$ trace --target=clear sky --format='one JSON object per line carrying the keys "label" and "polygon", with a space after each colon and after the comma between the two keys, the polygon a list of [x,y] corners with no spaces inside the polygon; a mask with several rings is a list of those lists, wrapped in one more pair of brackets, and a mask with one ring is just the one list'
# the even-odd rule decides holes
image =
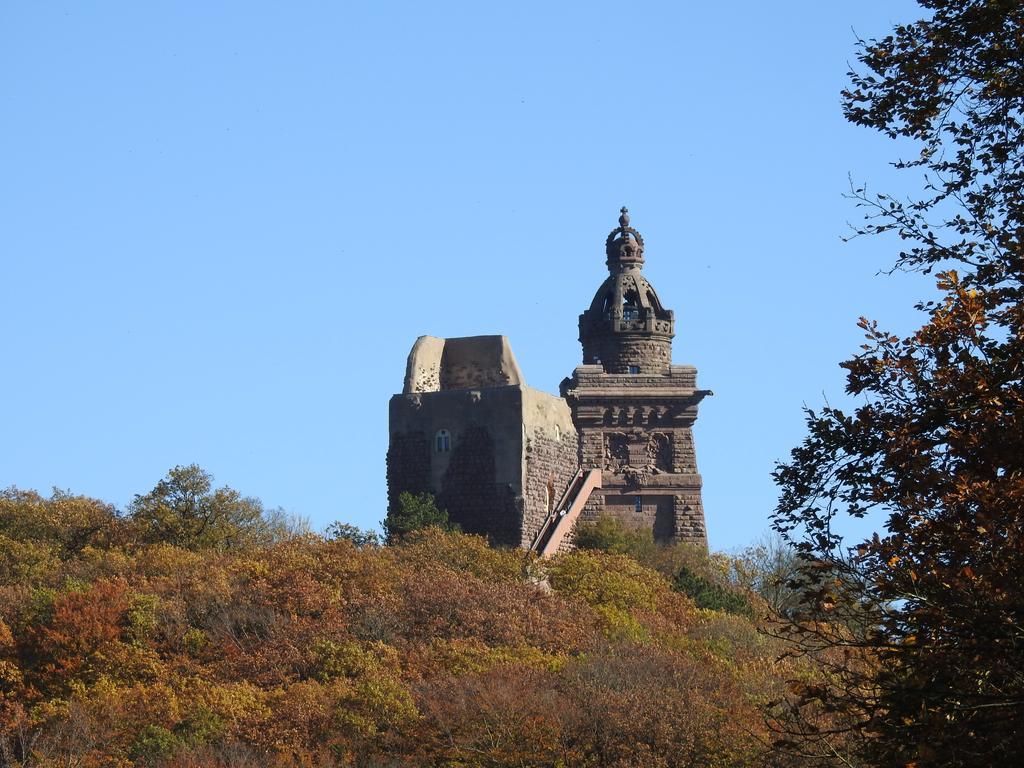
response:
{"label": "clear sky", "polygon": [[246,2],[2,3],[0,10],[0,487],[65,488],[125,506],[177,464],[199,463],[222,483],[325,525],[336,518],[371,527],[384,516],[388,398],[401,389],[406,356],[417,335],[507,334],[529,385],[552,392],[581,360],[576,320],[605,276],[603,241],[624,204],[647,242],[645,273],[677,317],[674,362],[697,365],[700,385],[716,392],[701,405],[696,437],[712,548],[740,548],[766,530],[777,495],[769,472],[803,436],[801,404],[844,403],[841,361],[863,341],[854,323],[862,313],[899,332],[914,326],[913,302],[931,290],[920,277],[877,275],[892,264],[898,242],[840,239],[858,213],[844,197],[849,177],[892,191],[896,146],[842,119],[839,98],[856,35],[874,37],[919,14],[909,0],[760,2],[321,2]]}

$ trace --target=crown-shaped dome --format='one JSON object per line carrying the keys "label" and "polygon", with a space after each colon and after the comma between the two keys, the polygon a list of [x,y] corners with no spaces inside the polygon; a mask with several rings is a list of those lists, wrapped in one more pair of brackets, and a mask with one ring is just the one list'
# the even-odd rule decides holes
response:
{"label": "crown-shaped dome", "polygon": [[671,341],[674,334],[674,317],[672,311],[664,307],[653,287],[641,273],[644,248],[643,237],[631,226],[627,208],[623,207],[619,219],[619,226],[610,233],[606,241],[606,261],[610,274],[598,289],[590,306],[580,317],[580,340],[583,346],[584,364],[600,363],[608,373],[645,373],[666,371],[671,363]]}
{"label": "crown-shaped dome", "polygon": [[614,272],[633,267],[641,267],[643,263],[643,255],[644,245],[642,237],[638,231],[629,226],[630,219],[627,207],[620,208],[619,227],[611,231],[606,240],[606,262],[610,271]]}
{"label": "crown-shaped dome", "polygon": [[592,316],[607,319],[638,319],[640,315],[649,312],[657,319],[667,320],[671,319],[671,313],[664,308],[653,287],[640,272],[638,268],[630,268],[610,275],[602,284],[596,293],[588,311]]}

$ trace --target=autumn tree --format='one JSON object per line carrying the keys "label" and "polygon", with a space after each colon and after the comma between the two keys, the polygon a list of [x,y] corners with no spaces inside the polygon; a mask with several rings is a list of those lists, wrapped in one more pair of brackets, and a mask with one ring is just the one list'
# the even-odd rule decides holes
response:
{"label": "autumn tree", "polygon": [[273,537],[275,529],[265,517],[262,505],[257,499],[244,497],[237,491],[228,487],[213,489],[211,475],[193,463],[187,466],[175,466],[148,494],[136,496],[129,509],[130,517],[140,525],[145,539],[168,543],[188,549],[206,548],[227,549],[263,542]]}
{"label": "autumn tree", "polygon": [[[807,438],[774,473],[782,493],[774,519],[776,528],[796,544],[803,563],[804,602],[784,630],[798,652],[814,655],[826,665],[832,684],[797,684],[780,721],[790,747],[848,764],[946,766],[1012,763],[1024,748],[1024,310],[1024,115],[1024,4],[1018,0],[918,0],[927,17],[895,28],[886,38],[860,41],[857,66],[843,95],[846,118],[917,148],[916,154],[895,164],[925,183],[910,197],[852,191],[866,216],[856,235],[896,234],[904,244],[894,268],[937,273],[938,297],[920,304],[923,326],[908,338],[899,337],[862,318],[866,341],[860,353],[845,362],[847,389],[860,403],[851,413],[834,406],[807,412]],[[852,547],[837,533],[836,516],[870,517],[881,522],[879,534]]]}
{"label": "autumn tree", "polygon": [[[776,760],[757,703],[781,692],[787,674],[815,675],[805,662],[773,662],[779,651],[746,617],[696,607],[661,574],[626,556],[579,550],[542,561],[517,549],[491,548],[485,539],[428,527],[404,536],[399,546],[355,545],[351,538],[307,536],[232,548],[94,543],[52,560],[45,578],[0,583],[0,767],[159,765],[163,768],[419,765],[528,766],[536,765],[767,768],[801,764]],[[11,541],[32,541],[40,535],[34,527],[10,527]]]}
{"label": "autumn tree", "polygon": [[0,584],[23,582],[52,573],[59,561],[77,555],[87,548],[108,546],[126,536],[125,526],[113,506],[90,498],[55,490],[48,499],[35,492],[10,488],[0,491]]}
{"label": "autumn tree", "polygon": [[790,615],[800,603],[801,585],[797,580],[799,576],[800,561],[794,548],[777,534],[765,535],[731,559],[731,577],[736,586],[748,592],[756,594],[764,601],[769,612],[773,615]]}
{"label": "autumn tree", "polygon": [[326,539],[332,541],[348,541],[357,547],[370,546],[378,546],[380,542],[380,537],[377,531],[362,529],[353,524],[335,521],[327,526],[324,534]]}

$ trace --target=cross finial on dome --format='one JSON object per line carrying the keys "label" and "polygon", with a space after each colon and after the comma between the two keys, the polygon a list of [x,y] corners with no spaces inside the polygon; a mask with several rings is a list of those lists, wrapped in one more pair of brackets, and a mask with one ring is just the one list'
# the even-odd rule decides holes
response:
{"label": "cross finial on dome", "polygon": [[630,220],[628,208],[624,206],[620,210],[620,216],[618,220],[620,227],[628,227]]}

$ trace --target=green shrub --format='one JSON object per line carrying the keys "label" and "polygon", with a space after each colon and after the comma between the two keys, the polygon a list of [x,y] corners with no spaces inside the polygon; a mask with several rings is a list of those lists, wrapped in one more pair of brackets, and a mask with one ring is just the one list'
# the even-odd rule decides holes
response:
{"label": "green shrub", "polygon": [[221,718],[209,708],[200,704],[192,713],[175,727],[174,732],[178,739],[192,746],[212,743],[221,736],[224,730],[224,724]]}
{"label": "green shrub", "polygon": [[382,525],[387,543],[392,544],[396,543],[409,533],[429,527],[437,527],[443,530],[457,530],[457,526],[450,522],[447,511],[438,508],[433,496],[426,491],[415,495],[404,491],[399,497],[397,504],[389,511]]}
{"label": "green shrub", "polygon": [[172,756],[181,746],[181,741],[175,734],[163,727],[155,725],[147,725],[135,740],[130,750],[130,756],[134,764],[146,766],[154,765],[163,760]]}
{"label": "green shrub", "polygon": [[575,544],[578,549],[603,551],[612,554],[627,555],[640,562],[648,562],[657,546],[654,541],[651,529],[630,528],[617,518],[603,514],[595,523],[577,525],[575,532]]}
{"label": "green shrub", "polygon": [[158,599],[154,594],[132,593],[129,602],[129,609],[127,613],[128,633],[133,644],[143,647],[155,631],[158,623],[157,615]]}
{"label": "green shrub", "polygon": [[716,583],[708,578],[697,573],[686,566],[682,566],[677,574],[673,584],[674,589],[690,597],[699,608],[707,609],[742,615],[752,619],[755,618],[755,611],[746,597],[742,594],[724,585]]}
{"label": "green shrub", "polygon": [[603,515],[593,524],[578,525],[575,542],[578,549],[601,551],[612,554],[625,555],[648,567],[660,572],[672,582],[674,589],[692,598],[697,607],[737,614],[753,618],[756,613],[745,595],[730,582],[729,560],[721,555],[710,556],[702,549],[686,543],[660,545],[655,542],[651,529],[631,528],[615,517]]}

